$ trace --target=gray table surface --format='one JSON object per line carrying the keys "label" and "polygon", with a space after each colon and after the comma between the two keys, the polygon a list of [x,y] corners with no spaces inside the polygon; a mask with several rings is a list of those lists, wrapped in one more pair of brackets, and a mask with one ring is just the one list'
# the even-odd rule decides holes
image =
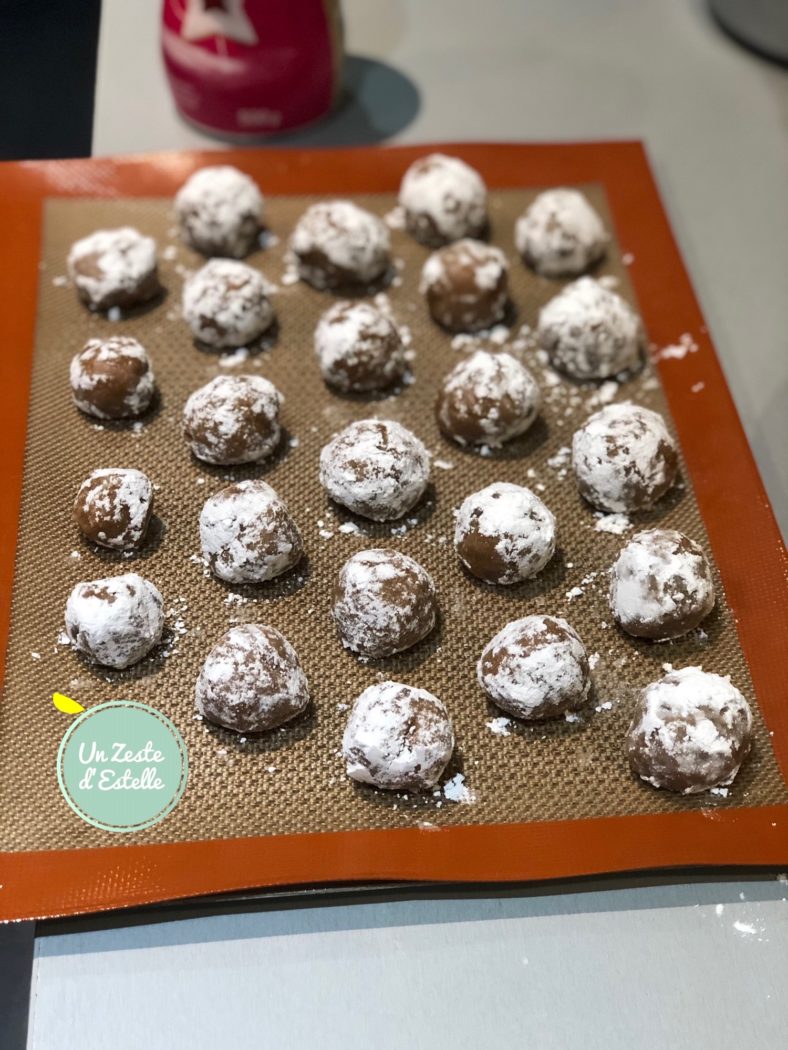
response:
{"label": "gray table surface", "polygon": [[[28,1045],[36,1050],[237,1047],[458,1047],[627,1048],[785,1046],[788,1027],[788,887],[784,881],[751,879],[450,901],[415,901],[229,915],[42,938],[37,941]],[[782,529],[788,525],[788,346],[788,193],[788,76],[739,48],[718,31],[700,0],[497,0],[484,4],[460,0],[346,0],[354,101],[329,121],[287,141],[306,145],[487,139],[560,141],[625,137],[645,140],[681,247]],[[177,121],[164,85],[157,49],[158,0],[104,0],[94,137],[95,154],[218,145]]]}

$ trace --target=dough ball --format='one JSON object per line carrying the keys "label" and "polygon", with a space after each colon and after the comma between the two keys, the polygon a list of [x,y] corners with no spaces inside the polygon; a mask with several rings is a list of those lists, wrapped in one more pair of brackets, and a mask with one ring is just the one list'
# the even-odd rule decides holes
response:
{"label": "dough ball", "polygon": [[515,717],[526,720],[552,718],[580,708],[587,700],[592,685],[587,655],[580,637],[566,620],[552,616],[532,615],[508,623],[486,646],[478,663],[477,672],[481,687],[497,706]]}
{"label": "dough ball", "polygon": [[390,241],[388,229],[381,219],[346,199],[315,203],[302,215],[293,232],[290,243],[301,279],[318,289],[335,289],[350,286],[369,285],[386,273],[390,264]]}
{"label": "dough ball", "polygon": [[196,340],[208,347],[219,350],[237,348],[252,343],[269,329],[274,320],[274,310],[268,295],[267,283],[259,272],[244,263],[229,259],[212,259],[185,282],[183,290],[183,316]]}
{"label": "dough ball", "polygon": [[70,365],[70,382],[75,405],[84,413],[105,420],[135,417],[144,414],[151,404],[155,391],[155,379],[149,358],[143,346],[132,337],[114,336],[105,340],[93,339],[88,341],[82,351],[74,356]]}
{"label": "dough ball", "polygon": [[164,625],[163,597],[151,582],[135,573],[129,573],[119,576],[80,583],[75,586],[68,599],[65,612],[65,627],[68,635],[77,650],[95,663],[120,670],[129,667],[144,658],[160,641]]}
{"label": "dough ball", "polygon": [[611,570],[610,604],[615,619],[626,632],[637,637],[661,640],[679,637],[698,626],[713,608],[715,599],[711,568],[701,547],[681,532],[655,529],[639,532],[624,546]]}
{"label": "dough ball", "polygon": [[678,454],[672,438],[661,415],[651,410],[628,403],[608,405],[592,415],[574,434],[572,445],[572,464],[580,494],[590,503],[601,510],[624,513],[643,510],[652,506],[672,487],[678,468]]}
{"label": "dough ball", "polygon": [[422,270],[420,290],[425,295],[430,313],[435,321],[451,332],[473,332],[489,328],[503,319],[508,301],[508,264],[502,250],[478,241],[462,239],[436,251],[428,258]]}
{"label": "dough ball", "polygon": [[548,564],[555,551],[555,517],[542,501],[529,489],[515,484],[498,482],[469,495],[461,505],[456,519],[454,541],[458,557],[473,575],[490,583],[510,585],[526,580],[536,575]]}
{"label": "dough ball", "polygon": [[283,398],[274,385],[263,377],[255,375],[223,375],[217,377],[190,395],[184,407],[183,422],[184,435],[196,457],[211,464],[230,465],[260,461],[269,457],[279,444],[281,433],[279,413]]}
{"label": "dough ball", "polygon": [[644,689],[637,704],[627,739],[629,762],[634,773],[652,786],[686,794],[693,794],[732,783],[751,746],[752,716],[748,703],[727,677],[705,672],[699,667],[686,667],[672,672]]}
{"label": "dough ball", "polygon": [[557,188],[540,193],[517,221],[515,227],[515,245],[524,261],[542,275],[548,277],[571,276],[581,274],[605,254],[609,238],[599,215],[580,192],[566,188]]}
{"label": "dough ball", "polygon": [[314,345],[323,378],[327,385],[342,393],[363,393],[385,389],[402,378],[406,367],[405,350],[397,328],[380,310],[365,302],[339,301],[322,315],[315,330]]}
{"label": "dough ball", "polygon": [[555,367],[579,380],[605,378],[639,366],[644,337],[640,318],[624,299],[592,278],[583,277],[567,286],[541,309],[538,322],[538,340]]}
{"label": "dough ball", "polygon": [[525,433],[537,418],[541,402],[539,387],[528,369],[513,356],[505,352],[476,351],[456,365],[444,380],[436,404],[437,422],[442,432],[460,445],[482,445],[497,447]]}
{"label": "dough ball", "polygon": [[453,727],[444,704],[435,696],[423,689],[392,681],[387,681],[369,686],[355,701],[343,736],[343,754],[347,764],[347,774],[352,780],[390,790],[423,791],[435,786],[451,757],[455,744]]}
{"label": "dough ball", "polygon": [[320,459],[320,479],[330,498],[357,515],[376,521],[387,521],[400,518],[415,506],[425,492],[430,477],[430,456],[423,444],[413,433],[397,422],[372,419],[366,419],[349,424],[322,449]]}
{"label": "dough ball", "polygon": [[343,644],[352,651],[366,657],[383,658],[410,648],[427,636],[435,625],[437,606],[435,585],[429,573],[416,561],[396,551],[380,549],[360,551],[350,558],[341,569],[334,591],[333,617],[337,624]]}
{"label": "dough ball", "polygon": [[478,238],[484,233],[488,223],[486,186],[477,171],[458,158],[437,153],[417,159],[408,169],[400,185],[399,202],[405,214],[406,227],[417,241],[432,248],[463,238]]}
{"label": "dough ball", "polygon": [[134,550],[142,544],[153,509],[153,487],[147,475],[136,469],[109,468],[94,470],[82,483],[77,494],[73,510],[74,519],[83,535],[89,540],[99,545],[110,549],[128,551]]}
{"label": "dough ball", "polygon": [[67,271],[75,286],[79,297],[91,310],[104,311],[114,307],[127,308],[144,303],[158,295],[161,289],[158,277],[156,247],[155,241],[129,226],[108,230],[99,230],[73,244],[67,258]]}
{"label": "dough ball", "polygon": [[263,732],[284,724],[301,714],[307,707],[310,699],[308,683],[297,654],[287,639],[273,627],[257,624],[244,624],[229,629],[210,652],[198,677],[195,694],[197,711],[210,722],[242,734]]}
{"label": "dough ball", "polygon": [[206,256],[219,256],[242,258],[258,246],[264,200],[257,185],[248,175],[229,165],[203,167],[188,178],[175,196],[175,208],[183,239],[190,247]]}
{"label": "dough ball", "polygon": [[229,583],[258,583],[275,578],[295,566],[304,554],[301,536],[285,504],[270,485],[261,480],[246,480],[226,486],[206,501],[200,514],[199,527],[203,555],[215,576]]}

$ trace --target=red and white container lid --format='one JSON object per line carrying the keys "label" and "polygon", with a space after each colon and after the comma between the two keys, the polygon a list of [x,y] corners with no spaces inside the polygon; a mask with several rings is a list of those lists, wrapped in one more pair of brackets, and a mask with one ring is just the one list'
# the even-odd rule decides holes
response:
{"label": "red and white container lid", "polygon": [[343,55],[343,38],[339,0],[164,0],[162,14],[162,49],[166,69],[178,112],[187,120],[208,131],[236,137],[255,138],[304,125],[330,112],[337,95]]}

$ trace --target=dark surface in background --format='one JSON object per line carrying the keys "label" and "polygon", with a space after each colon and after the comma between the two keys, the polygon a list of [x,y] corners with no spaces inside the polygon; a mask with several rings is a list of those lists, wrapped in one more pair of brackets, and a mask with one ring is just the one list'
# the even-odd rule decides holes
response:
{"label": "dark surface in background", "polygon": [[26,1050],[31,976],[34,945],[35,923],[31,922],[0,924],[0,1047],[4,1050]]}
{"label": "dark surface in background", "polygon": [[0,0],[0,159],[54,158],[90,155],[91,150],[95,72],[101,0]]}

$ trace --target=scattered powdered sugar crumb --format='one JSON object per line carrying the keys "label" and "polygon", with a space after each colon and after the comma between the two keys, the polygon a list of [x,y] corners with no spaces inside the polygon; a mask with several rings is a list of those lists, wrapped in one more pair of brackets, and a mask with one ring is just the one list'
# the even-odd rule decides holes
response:
{"label": "scattered powdered sugar crumb", "polygon": [[321,538],[326,539],[331,539],[334,535],[334,531],[326,528],[321,528],[318,533]]}
{"label": "scattered powdered sugar crumb", "polygon": [[698,393],[702,391],[705,387],[705,383],[703,381],[699,381],[691,386],[690,389],[691,393]]}
{"label": "scattered powdered sugar crumb", "polygon": [[69,556],[71,559],[78,560],[82,557],[81,553],[77,550],[72,550]]}
{"label": "scattered powdered sugar crumb", "polygon": [[161,254],[163,259],[167,261],[173,261],[177,256],[177,249],[175,245],[168,245],[162,250]]}
{"label": "scattered powdered sugar crumb", "polygon": [[240,347],[232,352],[222,355],[219,360],[220,367],[226,368],[241,364],[247,361],[249,357],[249,350],[245,347]]}
{"label": "scattered powdered sugar crumb", "polygon": [[589,655],[588,659],[589,669],[594,670],[597,666],[601,655],[597,652],[595,652]]}
{"label": "scattered powdered sugar crumb", "polygon": [[634,254],[630,252],[625,252],[622,256],[622,261],[624,265],[630,266],[634,262],[635,258]]}
{"label": "scattered powdered sugar crumb", "polygon": [[683,333],[679,338],[677,343],[656,350],[653,354],[655,360],[682,359],[689,353],[697,352],[699,348],[697,344],[689,333]]}
{"label": "scattered powdered sugar crumb", "polygon": [[268,229],[261,229],[258,240],[260,248],[264,250],[275,246],[279,244],[280,240],[278,236]]}
{"label": "scattered powdered sugar crumb", "polygon": [[495,735],[504,736],[510,735],[511,731],[512,723],[511,719],[504,717],[496,717],[486,723],[486,727]]}
{"label": "scattered powdered sugar crumb", "polygon": [[710,789],[710,794],[721,797],[727,798],[729,794],[729,788],[722,786],[718,786]]}
{"label": "scattered powdered sugar crumb", "polygon": [[397,205],[383,216],[384,221],[389,228],[395,230],[405,230],[405,210],[399,205]]}
{"label": "scattered powdered sugar crumb", "polygon": [[595,711],[598,713],[605,711],[610,711],[613,707],[613,701],[605,701],[595,706]]}
{"label": "scattered powdered sugar crumb", "polygon": [[342,712],[349,708],[349,704],[341,702],[336,704],[337,711]]}
{"label": "scattered powdered sugar crumb", "polygon": [[349,521],[344,523],[339,526],[338,531],[343,534],[350,535],[363,535],[362,529],[354,522]]}
{"label": "scattered powdered sugar crumb", "polygon": [[58,287],[67,287],[69,284],[69,278],[65,275],[60,275],[53,277],[52,282],[53,286]]}
{"label": "scattered powdered sugar crumb", "polygon": [[566,597],[570,602],[574,599],[583,595],[584,591],[582,587],[576,586],[566,592]]}
{"label": "scattered powdered sugar crumb", "polygon": [[596,531],[609,533],[617,535],[621,535],[632,528],[632,523],[626,515],[621,513],[612,513],[603,515],[598,518],[594,527]]}
{"label": "scattered powdered sugar crumb", "polygon": [[35,651],[31,651],[30,655],[32,660],[37,661],[41,659],[41,655],[40,653]]}
{"label": "scattered powdered sugar crumb", "polygon": [[447,800],[457,803],[470,803],[475,801],[475,795],[466,784],[464,775],[458,772],[454,777],[447,781],[443,788],[443,793]]}
{"label": "scattered powdered sugar crumb", "polygon": [[615,289],[619,283],[619,279],[614,275],[604,275],[599,278],[598,283],[603,287],[610,290]]}
{"label": "scattered powdered sugar crumb", "polygon": [[614,380],[608,380],[600,385],[600,386],[589,400],[587,407],[589,409],[594,407],[608,404],[612,402],[619,392],[619,384]]}
{"label": "scattered powdered sugar crumb", "polygon": [[111,322],[117,322],[122,320],[122,312],[119,306],[115,306],[110,308],[107,312],[107,319]]}
{"label": "scattered powdered sugar crumb", "polygon": [[571,459],[571,450],[569,446],[563,446],[547,460],[547,464],[552,468],[558,470],[562,470],[567,467]]}
{"label": "scattered powdered sugar crumb", "polygon": [[564,718],[567,723],[576,723],[582,720],[579,714],[571,711],[566,711],[564,714]]}
{"label": "scattered powdered sugar crumb", "polygon": [[444,470],[449,470],[454,468],[455,464],[450,461],[442,459],[433,460],[433,466],[439,469]]}

